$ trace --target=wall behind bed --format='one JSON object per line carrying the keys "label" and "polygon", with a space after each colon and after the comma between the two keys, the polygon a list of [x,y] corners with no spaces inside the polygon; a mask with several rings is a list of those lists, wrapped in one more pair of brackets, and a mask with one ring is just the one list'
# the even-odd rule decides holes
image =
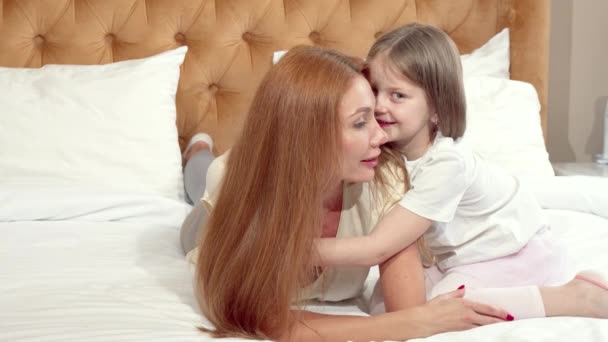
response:
{"label": "wall behind bed", "polygon": [[256,86],[270,66],[273,51],[287,49],[298,44],[316,44],[363,57],[371,43],[382,33],[409,22],[418,21],[437,25],[450,34],[464,54],[481,45],[504,27],[511,28],[511,78],[530,82],[537,88],[543,107],[541,118],[545,128],[548,39],[549,26],[548,17],[549,0],[393,0],[375,1],[353,0],[123,0],[0,0],[0,66],[37,67],[48,63],[71,64],[99,64],[144,57],[183,45],[190,46],[183,66],[177,98],[178,127],[182,149],[192,134],[200,130],[210,132],[216,141],[217,153],[231,147]]}
{"label": "wall behind bed", "polygon": [[584,1],[568,0],[552,0],[551,5],[551,25],[548,110],[550,114],[547,130],[547,147],[553,162],[590,162],[596,154],[603,152],[604,114],[608,98],[608,22],[605,17],[608,12],[608,0],[588,0]]}

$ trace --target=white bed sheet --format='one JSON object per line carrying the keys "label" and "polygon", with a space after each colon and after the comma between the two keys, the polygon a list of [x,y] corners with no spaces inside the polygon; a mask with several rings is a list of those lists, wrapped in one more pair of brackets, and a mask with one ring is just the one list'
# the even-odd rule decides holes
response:
{"label": "white bed sheet", "polygon": [[[177,202],[123,194],[112,195],[99,192],[76,195],[78,190],[38,189],[37,192],[0,191],[0,200],[7,204],[0,207],[0,270],[0,341],[198,341],[211,339],[195,329],[205,320],[200,316],[192,290],[193,270],[183,257],[178,239],[179,226],[188,208]],[[430,337],[423,341],[608,341],[608,320],[563,317],[518,321]],[[581,269],[593,268],[608,276],[608,219],[582,211],[546,210],[556,235],[569,242],[572,254]],[[322,312],[363,315],[364,298],[332,305],[310,304],[309,309]],[[368,293],[378,276],[373,271],[367,283]],[[53,207],[63,210],[61,214],[48,212]],[[125,214],[125,207],[130,208],[132,215]],[[19,221],[9,220],[18,215]],[[28,201],[37,205],[27,207]]]}
{"label": "white bed sheet", "polygon": [[[502,341],[506,342],[519,341],[576,341],[601,342],[608,341],[608,320],[572,317],[554,317],[550,318],[519,320],[487,326],[463,332],[454,332],[437,335],[424,339],[417,339],[412,341],[439,342],[473,342]],[[579,270],[592,269],[599,271],[604,276],[608,276],[608,253],[606,249],[608,245],[608,220],[600,217],[584,213],[566,210],[546,210],[553,230],[557,238],[568,242],[569,251]]]}

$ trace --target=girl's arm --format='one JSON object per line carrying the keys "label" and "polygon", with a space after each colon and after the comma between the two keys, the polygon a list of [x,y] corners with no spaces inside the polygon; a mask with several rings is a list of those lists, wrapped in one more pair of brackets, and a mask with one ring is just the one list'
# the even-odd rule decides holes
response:
{"label": "girl's arm", "polygon": [[426,303],[426,294],[424,272],[418,248],[418,242],[412,244],[380,265],[380,281],[383,294],[386,313],[405,309]]}
{"label": "girl's arm", "polygon": [[432,221],[416,214],[398,205],[390,210],[381,220],[370,234],[365,236],[342,238],[324,238],[316,240],[316,245],[319,256],[317,263],[322,266],[341,265],[370,267],[381,263],[413,243],[431,226]]}
{"label": "girl's arm", "polygon": [[373,316],[349,316],[327,315],[303,311],[299,311],[300,320],[296,322],[291,330],[278,337],[278,341],[342,341],[405,340],[429,336],[440,333],[452,331],[466,330],[481,325],[503,322],[507,314],[504,310],[497,309],[487,305],[470,302],[463,299],[464,289],[440,296],[427,304],[399,311]]}

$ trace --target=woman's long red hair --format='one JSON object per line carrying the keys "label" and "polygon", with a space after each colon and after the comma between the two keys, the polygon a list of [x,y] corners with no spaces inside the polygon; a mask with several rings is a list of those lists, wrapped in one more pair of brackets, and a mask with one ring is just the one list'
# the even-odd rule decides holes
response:
{"label": "woman's long red hair", "polygon": [[196,294],[202,312],[216,328],[210,332],[217,337],[233,336],[238,337],[272,339],[283,335],[297,319],[290,309],[293,301],[299,298],[300,290],[311,282],[314,268],[311,264],[314,238],[319,236],[322,223],[322,201],[329,188],[337,186],[341,149],[341,123],[337,110],[341,99],[355,77],[361,74],[361,62],[332,51],[313,47],[296,47],[291,50],[271,69],[262,81],[253,99],[242,133],[230,153],[221,188],[200,244],[196,278]]}

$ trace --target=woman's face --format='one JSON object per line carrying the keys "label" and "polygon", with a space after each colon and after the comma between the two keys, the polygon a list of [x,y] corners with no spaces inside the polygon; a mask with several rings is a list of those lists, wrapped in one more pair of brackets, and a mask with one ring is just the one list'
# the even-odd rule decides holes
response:
{"label": "woman's face", "polygon": [[386,134],[380,127],[375,119],[374,113],[375,103],[375,97],[369,84],[363,76],[358,76],[351,81],[350,86],[344,95],[338,109],[342,127],[342,145],[343,149],[342,162],[342,177],[344,181],[354,183],[366,182],[372,180],[374,176],[374,169],[377,164],[380,153],[379,146],[386,142]]}

